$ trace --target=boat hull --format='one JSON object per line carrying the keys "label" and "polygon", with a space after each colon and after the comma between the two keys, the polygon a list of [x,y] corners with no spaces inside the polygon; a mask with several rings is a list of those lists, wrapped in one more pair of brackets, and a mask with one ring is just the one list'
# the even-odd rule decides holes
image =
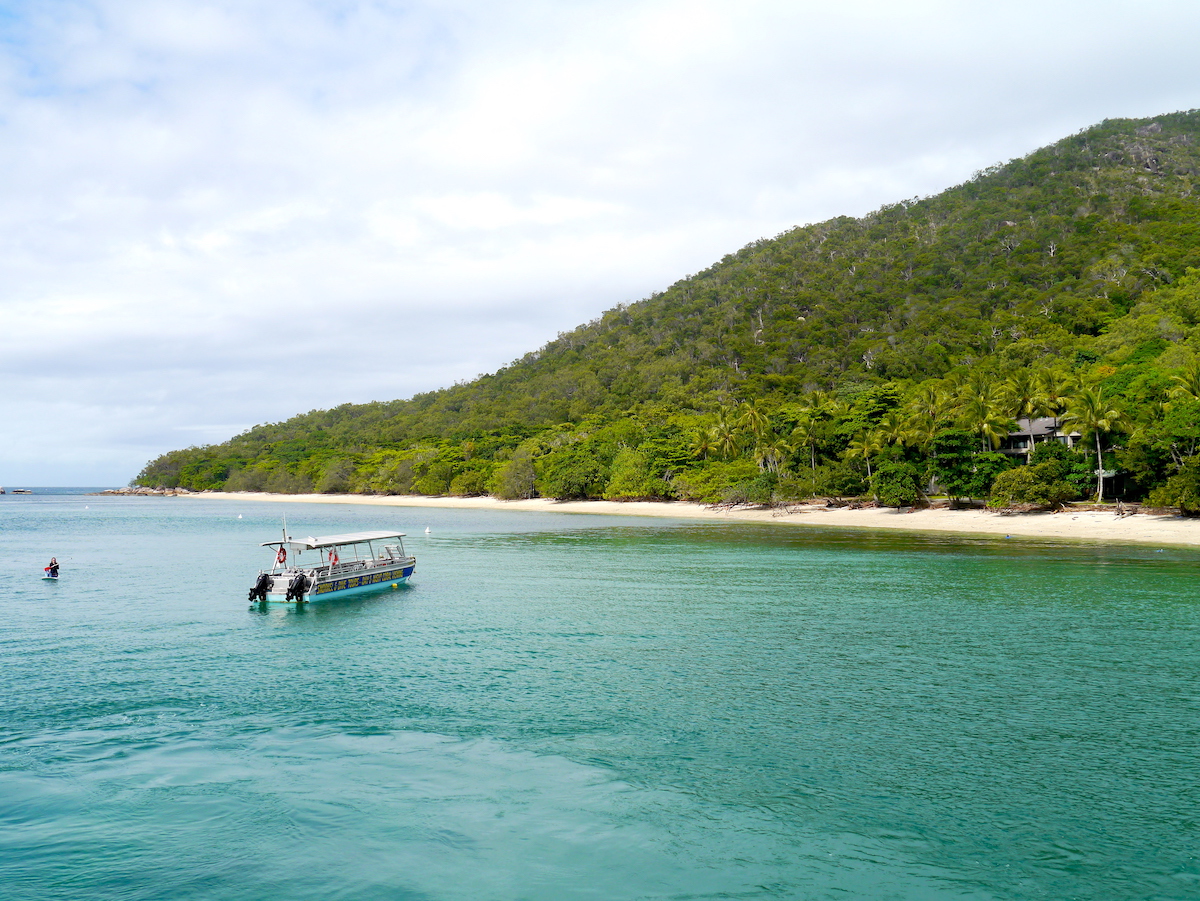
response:
{"label": "boat hull", "polygon": [[356,575],[336,576],[329,580],[320,579],[306,600],[322,600],[347,596],[386,589],[392,585],[407,582],[415,569],[415,563],[404,566]]}
{"label": "boat hull", "polygon": [[[316,574],[316,584],[310,587],[301,600],[287,598],[289,585],[298,572],[290,571],[270,575],[274,583],[264,599],[271,603],[308,603],[339,599],[384,590],[406,582],[412,575],[415,569],[415,561],[352,573]],[[305,572],[311,579],[313,574]]]}

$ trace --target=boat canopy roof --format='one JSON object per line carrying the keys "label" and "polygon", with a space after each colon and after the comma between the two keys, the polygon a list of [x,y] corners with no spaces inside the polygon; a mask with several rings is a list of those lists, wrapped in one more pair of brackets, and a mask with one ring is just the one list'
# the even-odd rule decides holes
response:
{"label": "boat canopy roof", "polygon": [[311,537],[301,539],[290,537],[285,541],[279,540],[261,543],[262,547],[274,547],[285,545],[295,551],[335,547],[364,543],[372,541],[380,541],[405,537],[405,533],[389,531],[369,531],[321,537],[317,538]]}

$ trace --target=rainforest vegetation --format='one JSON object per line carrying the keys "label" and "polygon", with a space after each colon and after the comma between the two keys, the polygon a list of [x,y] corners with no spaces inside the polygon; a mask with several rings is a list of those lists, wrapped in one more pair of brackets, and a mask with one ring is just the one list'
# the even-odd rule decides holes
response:
{"label": "rainforest vegetation", "polygon": [[[134,484],[195,489],[617,499],[674,498],[711,502],[777,503],[817,496],[858,496],[894,506],[920,503],[932,485],[954,499],[991,499],[991,504],[1047,506],[1103,494],[1200,513],[1200,110],[1143,120],[1110,120],[930,197],[900,201],[861,218],[837,218],[757,241],[641,302],[616,307],[491,375],[408,399],[337,407],[255,427],[223,444],[172,451],[148,463]],[[1029,454],[999,452],[1040,416],[1079,436],[1074,450],[1052,442]]]}

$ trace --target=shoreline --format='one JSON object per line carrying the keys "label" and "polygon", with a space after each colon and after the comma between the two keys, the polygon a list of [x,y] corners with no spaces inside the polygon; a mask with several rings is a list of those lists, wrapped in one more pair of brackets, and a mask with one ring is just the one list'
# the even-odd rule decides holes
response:
{"label": "shoreline", "polygon": [[982,510],[917,509],[900,511],[890,508],[831,508],[819,505],[797,505],[772,510],[752,507],[716,508],[690,502],[606,501],[559,501],[543,498],[507,501],[489,497],[377,496],[357,495],[283,495],[258,492],[205,492],[176,495],[182,497],[297,503],[323,503],[372,506],[521,511],[600,515],[642,516],[716,522],[767,523],[784,526],[932,532],[1023,538],[1036,538],[1075,542],[1200,547],[1200,521],[1179,516],[1140,513],[1121,516],[1108,512],[1067,510],[1056,513],[1000,513]]}

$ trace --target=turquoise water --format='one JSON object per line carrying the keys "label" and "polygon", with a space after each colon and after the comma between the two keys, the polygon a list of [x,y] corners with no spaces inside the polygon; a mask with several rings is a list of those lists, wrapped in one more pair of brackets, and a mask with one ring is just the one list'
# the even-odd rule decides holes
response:
{"label": "turquoise water", "polygon": [[[0,498],[0,895],[16,899],[412,899],[1200,899],[1200,554],[1186,551],[852,533],[628,518],[44,494]],[[401,527],[419,564],[412,584],[377,596],[294,608],[251,609],[245,597],[284,514],[297,535]],[[64,564],[58,584],[37,579],[52,553]]]}

